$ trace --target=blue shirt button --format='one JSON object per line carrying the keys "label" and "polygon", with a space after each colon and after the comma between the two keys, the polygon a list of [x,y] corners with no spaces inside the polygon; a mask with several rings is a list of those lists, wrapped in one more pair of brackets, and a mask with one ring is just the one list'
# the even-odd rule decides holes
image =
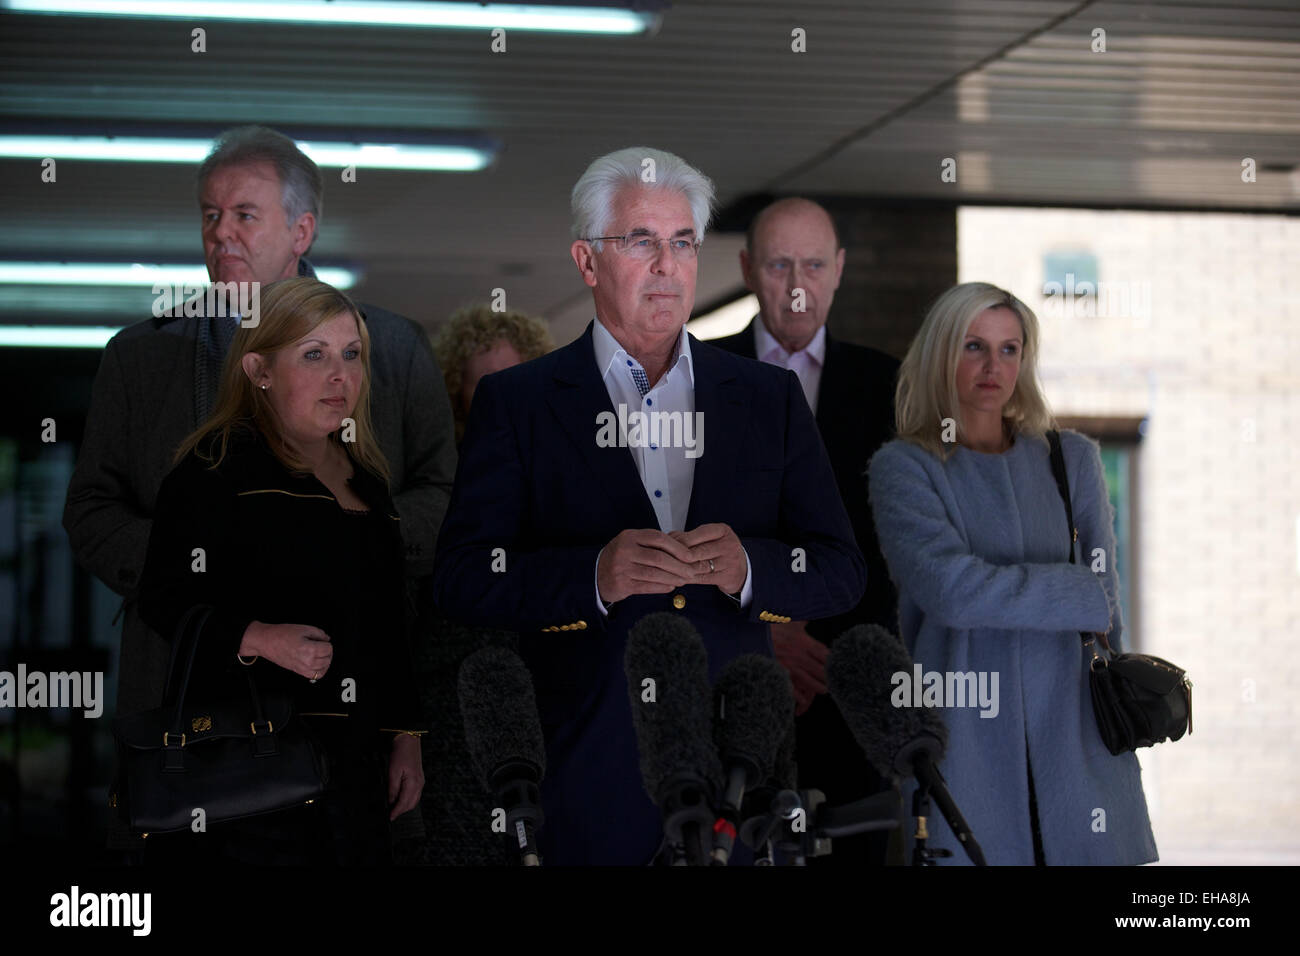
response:
{"label": "blue shirt button", "polygon": [[657,450],[658,445],[652,444],[650,447],[651,450]]}
{"label": "blue shirt button", "polygon": [[662,492],[659,490],[655,490],[654,494],[656,498],[662,497]]}
{"label": "blue shirt button", "polygon": [[648,398],[646,398],[646,402],[647,406],[651,406],[653,401]]}
{"label": "blue shirt button", "polygon": [[627,364],[629,368],[633,366],[633,361],[631,360],[627,360]]}

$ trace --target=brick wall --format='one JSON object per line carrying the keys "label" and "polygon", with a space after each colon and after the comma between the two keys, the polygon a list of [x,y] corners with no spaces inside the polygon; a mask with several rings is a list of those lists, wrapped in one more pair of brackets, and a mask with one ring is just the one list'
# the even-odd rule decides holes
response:
{"label": "brick wall", "polygon": [[[1142,649],[1187,667],[1195,684],[1194,735],[1140,753],[1156,839],[1164,862],[1300,862],[1300,642],[1300,298],[1287,288],[1300,250],[1300,219],[1277,216],[983,208],[962,208],[957,215],[959,278],[989,281],[1010,289],[1039,313],[1044,337],[1040,369],[1052,408],[1060,415],[1145,416],[1149,423],[1139,449],[1137,532]],[[1064,249],[1085,249],[1098,259],[1099,280],[1150,294],[1149,315],[1140,307],[1094,317],[1050,311],[1043,296],[1043,256]]]}
{"label": "brick wall", "polygon": [[855,203],[850,200],[818,197],[834,215],[846,253],[845,271],[828,319],[829,328],[843,340],[874,347],[901,358],[932,300],[956,281],[956,207],[945,205],[912,204],[907,206]]}

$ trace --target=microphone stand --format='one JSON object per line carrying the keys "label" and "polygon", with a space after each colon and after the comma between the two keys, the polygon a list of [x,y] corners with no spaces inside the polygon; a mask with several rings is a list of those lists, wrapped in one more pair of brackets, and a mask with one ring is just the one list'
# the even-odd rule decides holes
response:
{"label": "microphone stand", "polygon": [[[772,797],[768,812],[747,819],[741,828],[741,838],[756,851],[755,865],[806,866],[808,857],[829,855],[833,850],[833,838],[874,831],[894,829],[899,825],[897,795],[891,791],[837,806],[827,806],[823,791],[813,789],[803,791],[781,790]],[[803,826],[794,827],[799,820]]]}
{"label": "microphone stand", "polygon": [[951,857],[953,851],[943,848],[928,848],[927,843],[929,836],[927,823],[931,810],[928,784],[919,784],[912,797],[912,814],[916,821],[912,866],[937,866],[936,859]]}
{"label": "microphone stand", "polygon": [[928,753],[920,753],[915,760],[915,770],[917,774],[917,790],[911,798],[911,812],[917,820],[917,847],[913,852],[913,866],[935,865],[936,858],[953,856],[951,849],[927,849],[924,843],[931,836],[926,823],[930,813],[930,790],[935,791],[935,800],[959,843],[976,866],[988,866],[984,859],[984,851],[975,841],[975,837],[948,789],[948,784]]}

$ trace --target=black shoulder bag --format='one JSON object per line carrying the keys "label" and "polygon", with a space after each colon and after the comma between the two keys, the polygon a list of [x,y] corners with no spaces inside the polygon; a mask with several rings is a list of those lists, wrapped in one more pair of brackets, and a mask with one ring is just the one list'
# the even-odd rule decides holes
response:
{"label": "black shoulder bag", "polygon": [[[1177,740],[1192,730],[1192,685],[1184,670],[1159,657],[1134,653],[1114,654],[1104,635],[1081,633],[1085,646],[1091,647],[1090,685],[1094,711],[1101,736],[1110,752],[1115,755],[1169,740]],[[1078,533],[1074,521],[1067,477],[1059,432],[1047,431],[1051,454],[1051,466],[1064,505],[1071,534],[1069,553],[1071,563],[1075,563],[1074,546]],[[1100,655],[1095,647],[1099,638],[1108,657]]]}
{"label": "black shoulder bag", "polygon": [[113,728],[119,755],[119,786],[112,802],[120,808],[133,831],[140,833],[181,831],[192,827],[194,809],[203,809],[208,825],[312,803],[328,785],[328,766],[320,743],[284,693],[261,694],[248,668],[248,696],[219,701],[193,701],[188,693],[200,635],[212,612],[211,606],[197,605],[186,612],[175,632],[164,707],[115,719]]}

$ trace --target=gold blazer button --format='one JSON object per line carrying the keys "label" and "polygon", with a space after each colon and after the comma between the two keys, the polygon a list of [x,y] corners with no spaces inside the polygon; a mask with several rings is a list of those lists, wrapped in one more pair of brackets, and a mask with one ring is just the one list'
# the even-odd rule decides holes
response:
{"label": "gold blazer button", "polygon": [[685,607],[686,601],[685,596],[679,593],[672,596],[672,603],[674,608],[680,610]]}

